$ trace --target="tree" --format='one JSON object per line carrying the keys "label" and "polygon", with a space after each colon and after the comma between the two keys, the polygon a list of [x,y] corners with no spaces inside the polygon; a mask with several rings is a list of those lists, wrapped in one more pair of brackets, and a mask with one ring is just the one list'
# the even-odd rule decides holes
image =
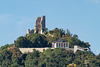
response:
{"label": "tree", "polygon": [[78,35],[74,34],[73,37],[78,39]]}
{"label": "tree", "polygon": [[16,47],[21,47],[26,48],[27,46],[27,48],[32,46],[32,42],[29,42],[31,41],[26,38],[22,36],[18,38],[16,42]]}
{"label": "tree", "polygon": [[67,33],[65,33],[69,36],[73,36],[72,35],[68,29],[67,28]]}
{"label": "tree", "polygon": [[7,44],[4,46],[0,47],[0,50],[2,50],[10,47],[12,45]]}
{"label": "tree", "polygon": [[32,42],[32,46],[30,47],[47,47],[48,46],[47,41],[45,36],[40,34],[30,34],[32,35],[28,35],[30,36],[26,38],[28,39]]}

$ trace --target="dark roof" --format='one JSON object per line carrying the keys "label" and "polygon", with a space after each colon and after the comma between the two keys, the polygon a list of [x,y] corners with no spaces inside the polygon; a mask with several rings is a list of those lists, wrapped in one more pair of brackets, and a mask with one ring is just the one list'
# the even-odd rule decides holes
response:
{"label": "dark roof", "polygon": [[62,39],[58,39],[57,41],[53,41],[54,43],[57,42],[66,42]]}

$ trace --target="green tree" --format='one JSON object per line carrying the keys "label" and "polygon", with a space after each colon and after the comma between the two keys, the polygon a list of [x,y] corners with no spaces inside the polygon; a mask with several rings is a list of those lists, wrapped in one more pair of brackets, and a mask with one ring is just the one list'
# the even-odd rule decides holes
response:
{"label": "green tree", "polygon": [[1,47],[0,46],[0,50],[1,50],[11,47],[11,45],[7,44],[5,45]]}
{"label": "green tree", "polygon": [[32,46],[30,47],[48,47],[49,45],[48,44],[45,36],[40,34],[32,34],[28,36],[27,39],[28,39],[32,42]]}
{"label": "green tree", "polygon": [[72,35],[68,29],[67,28],[67,33],[65,33],[69,36],[73,36]]}
{"label": "green tree", "polygon": [[31,41],[26,38],[22,36],[18,38],[16,42],[16,47],[21,47],[25,48],[33,46],[32,45],[32,43],[30,42]]}

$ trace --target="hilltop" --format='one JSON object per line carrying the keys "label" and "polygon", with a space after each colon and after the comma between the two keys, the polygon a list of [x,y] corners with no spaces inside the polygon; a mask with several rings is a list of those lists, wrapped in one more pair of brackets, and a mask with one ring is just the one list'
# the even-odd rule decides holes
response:
{"label": "hilltop", "polygon": [[[27,30],[27,34],[25,36],[21,36],[17,38],[14,42],[14,44],[7,44],[4,46],[0,47],[0,67],[83,67],[87,66],[92,67],[99,67],[100,65],[100,54],[96,56],[92,51],[79,51],[79,50],[74,53],[72,50],[66,50],[64,46],[62,47],[57,48],[53,49],[49,49],[50,48],[52,47],[52,42],[58,40],[58,39],[63,40],[67,43],[69,44],[68,48],[74,48],[75,44],[76,45],[83,48],[88,48],[90,49],[91,44],[90,46],[89,42],[86,42],[82,41],[79,39],[77,34],[72,34],[68,29],[66,30],[61,29],[57,28],[56,28],[53,30],[48,30],[45,26],[45,16],[41,17],[38,17],[36,21],[35,29],[30,30],[30,29]],[[43,47],[48,47],[48,48],[47,50],[43,50],[43,52],[38,51],[34,49],[33,50],[32,52],[24,53],[23,53],[18,49],[21,48],[45,48]]]}
{"label": "hilltop", "polygon": [[[90,45],[90,44],[86,42],[86,43],[82,41],[79,38],[78,40],[78,35],[74,34],[74,35],[71,34],[69,30],[68,29],[66,33],[63,29],[54,28],[56,29],[48,31],[45,31],[45,34],[39,34],[33,33],[29,35],[26,34],[26,36],[19,36],[21,37],[17,38],[16,43],[16,48],[14,48],[14,44],[9,45],[9,44],[6,45],[1,47],[0,50],[0,66],[3,67],[8,67],[6,66],[13,67],[52,67],[50,66],[55,67],[53,66],[58,67],[64,67],[68,66],[68,67],[72,66],[77,67],[75,66],[81,67],[79,66],[83,67],[87,64],[91,67],[92,66],[98,66],[96,67],[100,66],[100,53],[97,57],[94,53],[90,52],[82,51],[77,51],[74,55],[73,51],[68,51],[63,48],[58,48],[51,50],[53,49],[48,49],[42,52],[40,52],[35,50],[34,49],[32,53],[29,53],[25,54],[27,53],[22,54],[19,50],[18,48],[21,47],[51,47],[51,44],[53,40],[57,40],[57,39],[61,38],[70,43],[70,47],[72,47],[76,44],[81,47],[88,47],[89,49]],[[88,63],[85,64],[83,63],[88,60]],[[9,50],[8,48],[9,46]]]}
{"label": "hilltop", "polygon": [[21,37],[17,38],[16,43],[16,47],[18,48],[22,47],[20,48],[25,48],[40,47],[51,47],[52,46],[52,42],[59,39],[60,38],[66,41],[67,43],[68,41],[70,45],[68,46],[72,48],[73,47],[75,46],[73,45],[78,45],[78,46],[86,48],[87,46],[89,49],[90,45],[88,42],[80,41],[82,40],[78,39],[78,35],[74,34],[73,36],[68,29],[67,31],[66,31],[62,29],[54,28],[56,29],[52,30],[48,31],[48,30],[43,33],[45,34],[41,34],[33,33],[29,35],[26,34],[26,36],[19,36]]}

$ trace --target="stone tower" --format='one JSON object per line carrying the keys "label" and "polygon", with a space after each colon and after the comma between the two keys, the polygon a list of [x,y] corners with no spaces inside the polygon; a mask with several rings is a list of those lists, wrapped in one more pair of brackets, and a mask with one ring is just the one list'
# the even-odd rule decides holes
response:
{"label": "stone tower", "polygon": [[41,16],[43,17],[38,17],[36,20],[35,24],[35,28],[34,33],[36,33],[43,34],[43,33],[45,30],[45,16]]}

